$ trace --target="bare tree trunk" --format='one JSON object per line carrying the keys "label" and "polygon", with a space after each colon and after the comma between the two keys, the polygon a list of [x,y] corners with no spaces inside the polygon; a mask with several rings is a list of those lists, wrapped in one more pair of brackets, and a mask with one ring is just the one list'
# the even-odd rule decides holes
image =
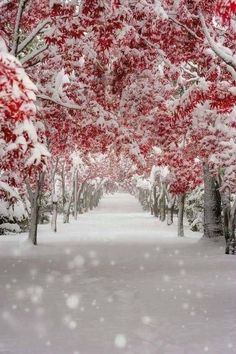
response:
{"label": "bare tree trunk", "polygon": [[169,197],[169,200],[167,204],[167,225],[169,225],[173,224],[173,219],[174,211],[175,199],[177,198],[173,197]]}
{"label": "bare tree trunk", "polygon": [[219,190],[219,186],[214,176],[212,176],[209,170],[209,166],[206,163],[204,166],[204,237],[209,238],[217,238],[223,236],[223,231],[221,215],[221,198]]}
{"label": "bare tree trunk", "polygon": [[97,190],[96,191],[94,195],[94,207],[97,207],[101,198],[102,194],[102,189],[100,188]]}
{"label": "bare tree trunk", "polygon": [[79,190],[77,201],[78,211],[79,214],[82,214],[83,212],[83,205],[82,201],[83,199],[83,195],[85,184],[85,183],[84,181],[81,185],[80,189]]}
{"label": "bare tree trunk", "polygon": [[226,242],[226,248],[225,253],[227,254],[231,254],[235,255],[236,253],[236,242],[235,237],[236,217],[236,199],[235,199],[232,207],[231,208],[230,201],[230,190],[227,188],[222,194],[223,217],[224,223],[224,234]]}
{"label": "bare tree trunk", "polygon": [[88,191],[88,209],[91,210],[93,209],[93,197],[94,187],[91,185],[90,184]]}
{"label": "bare tree trunk", "polygon": [[184,237],[184,207],[185,199],[185,195],[184,193],[178,196],[178,237]]}
{"label": "bare tree trunk", "polygon": [[63,223],[69,223],[70,211],[71,206],[73,198],[74,192],[74,180],[72,184],[72,189],[70,194],[68,202],[66,203],[65,204],[64,208]]}
{"label": "bare tree trunk", "polygon": [[235,235],[236,221],[236,200],[235,200],[231,211],[230,224],[230,236],[228,242],[227,241],[226,254],[236,255],[236,239]]}
{"label": "bare tree trunk", "polygon": [[162,222],[165,221],[166,217],[166,200],[164,187],[162,185],[162,189],[161,194],[159,198],[159,202],[160,214],[160,219]]}
{"label": "bare tree trunk", "polygon": [[91,211],[94,207],[94,189],[95,188],[91,187],[89,198],[89,208]]}
{"label": "bare tree trunk", "polygon": [[29,183],[30,182],[26,182],[27,186],[27,189],[30,197],[31,209],[30,227],[29,230],[29,239],[32,241],[33,245],[37,245],[37,232],[39,216],[41,198],[42,190],[44,179],[44,173],[40,173],[39,177],[36,183],[35,191],[33,192]]}
{"label": "bare tree trunk", "polygon": [[153,212],[155,217],[158,217],[158,199],[157,192],[157,188],[155,185],[153,188]]}
{"label": "bare tree trunk", "polygon": [[59,161],[59,158],[57,158],[56,161],[53,171],[52,178],[52,182],[51,180],[52,186],[52,212],[51,227],[54,232],[57,232],[57,206],[58,202],[56,194],[55,185],[55,179],[58,165]]}
{"label": "bare tree trunk", "polygon": [[86,186],[84,194],[84,208],[85,212],[88,212],[89,208],[89,199],[90,191],[90,187],[87,183]]}
{"label": "bare tree trunk", "polygon": [[52,203],[52,213],[51,226],[53,231],[56,232],[57,232],[57,205],[58,203],[56,198],[55,198]]}
{"label": "bare tree trunk", "polygon": [[226,245],[230,237],[230,222],[231,210],[230,199],[231,195],[229,188],[225,188],[221,193],[222,210],[223,216],[223,229]]}
{"label": "bare tree trunk", "polygon": [[78,203],[78,172],[76,169],[74,177],[74,199],[73,197],[74,203],[74,219],[77,220],[78,212],[77,201]]}
{"label": "bare tree trunk", "polygon": [[62,187],[62,201],[63,217],[63,222],[66,223],[66,195],[65,178],[64,164],[63,163],[61,175]]}

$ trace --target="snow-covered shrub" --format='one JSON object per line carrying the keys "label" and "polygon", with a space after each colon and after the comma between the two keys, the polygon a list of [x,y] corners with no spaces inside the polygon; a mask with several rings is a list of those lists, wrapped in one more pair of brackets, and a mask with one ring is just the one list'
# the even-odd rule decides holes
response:
{"label": "snow-covered shrub", "polygon": [[16,201],[13,205],[10,201],[6,200],[1,200],[0,207],[0,235],[6,234],[14,232],[20,232],[24,230],[24,225],[28,223],[27,222],[28,218],[27,213],[23,204],[21,201]]}

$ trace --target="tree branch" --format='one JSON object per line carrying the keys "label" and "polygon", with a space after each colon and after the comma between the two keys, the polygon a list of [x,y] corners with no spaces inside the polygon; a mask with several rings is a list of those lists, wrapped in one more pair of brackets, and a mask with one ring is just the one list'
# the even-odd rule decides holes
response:
{"label": "tree branch", "polygon": [[32,32],[19,44],[17,50],[17,54],[19,54],[38,34],[45,26],[51,22],[49,18],[46,19],[38,24]]}
{"label": "tree branch", "polygon": [[45,51],[48,47],[48,45],[45,45],[28,54],[20,60],[22,65],[23,67],[24,65],[24,64],[33,59],[40,54]]}
{"label": "tree branch", "polygon": [[183,28],[190,34],[195,38],[201,41],[203,40],[201,38],[197,36],[197,34],[188,27],[182,23],[175,19],[170,16],[168,16],[170,20],[177,24],[179,26]]}
{"label": "tree branch", "polygon": [[232,67],[236,75],[236,62],[233,58],[233,57],[226,53],[218,47],[217,43],[212,39],[208,30],[204,17],[200,11],[198,13],[202,28],[204,34],[211,48],[217,56],[223,60],[228,66]]}
{"label": "tree branch", "polygon": [[73,109],[80,110],[81,108],[80,106],[73,103],[60,101],[57,100],[52,97],[46,96],[48,95],[41,94],[37,94],[37,97],[43,100],[51,101],[52,102],[59,105],[69,109]]}
{"label": "tree branch", "polygon": [[12,48],[10,53],[15,56],[17,55],[17,50],[19,39],[19,34],[20,24],[24,9],[25,5],[27,1],[28,0],[20,0],[17,13],[15,25]]}

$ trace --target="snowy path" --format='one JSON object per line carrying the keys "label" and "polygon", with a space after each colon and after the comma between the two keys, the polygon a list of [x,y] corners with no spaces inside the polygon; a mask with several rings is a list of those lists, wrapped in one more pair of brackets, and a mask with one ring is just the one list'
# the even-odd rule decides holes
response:
{"label": "snowy path", "polygon": [[194,234],[180,240],[175,237],[175,226],[167,227],[143,211],[134,198],[125,194],[104,197],[98,209],[80,217],[77,222],[73,221],[70,225],[59,225],[59,232],[55,235],[49,230],[48,224],[40,228],[39,247],[32,247],[9,237],[0,239],[0,302],[1,308],[0,331],[0,353],[27,354],[190,354],[210,353],[215,354],[236,353],[236,282],[235,257],[223,256],[223,250],[217,245],[201,241]]}

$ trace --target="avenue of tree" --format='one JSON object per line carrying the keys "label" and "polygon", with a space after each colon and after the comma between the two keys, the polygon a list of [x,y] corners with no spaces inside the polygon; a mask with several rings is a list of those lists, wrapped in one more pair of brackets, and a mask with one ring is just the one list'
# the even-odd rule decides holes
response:
{"label": "avenue of tree", "polygon": [[[174,214],[178,212],[178,236],[183,236],[183,214],[187,212],[193,228],[203,231],[205,237],[215,239],[226,237],[226,254],[236,254],[235,230],[236,219],[236,0],[228,0],[25,0],[1,0],[0,5],[0,160],[0,233],[19,230],[18,225],[29,229],[29,236],[33,244],[37,244],[37,224],[43,220],[44,210],[50,210],[52,217],[52,227],[56,231],[58,210],[63,213],[64,223],[69,222],[70,212],[76,220],[78,214],[97,206],[103,192],[114,192],[118,187],[135,194],[146,209],[161,220],[171,224]],[[195,216],[198,206],[201,212]]]}

